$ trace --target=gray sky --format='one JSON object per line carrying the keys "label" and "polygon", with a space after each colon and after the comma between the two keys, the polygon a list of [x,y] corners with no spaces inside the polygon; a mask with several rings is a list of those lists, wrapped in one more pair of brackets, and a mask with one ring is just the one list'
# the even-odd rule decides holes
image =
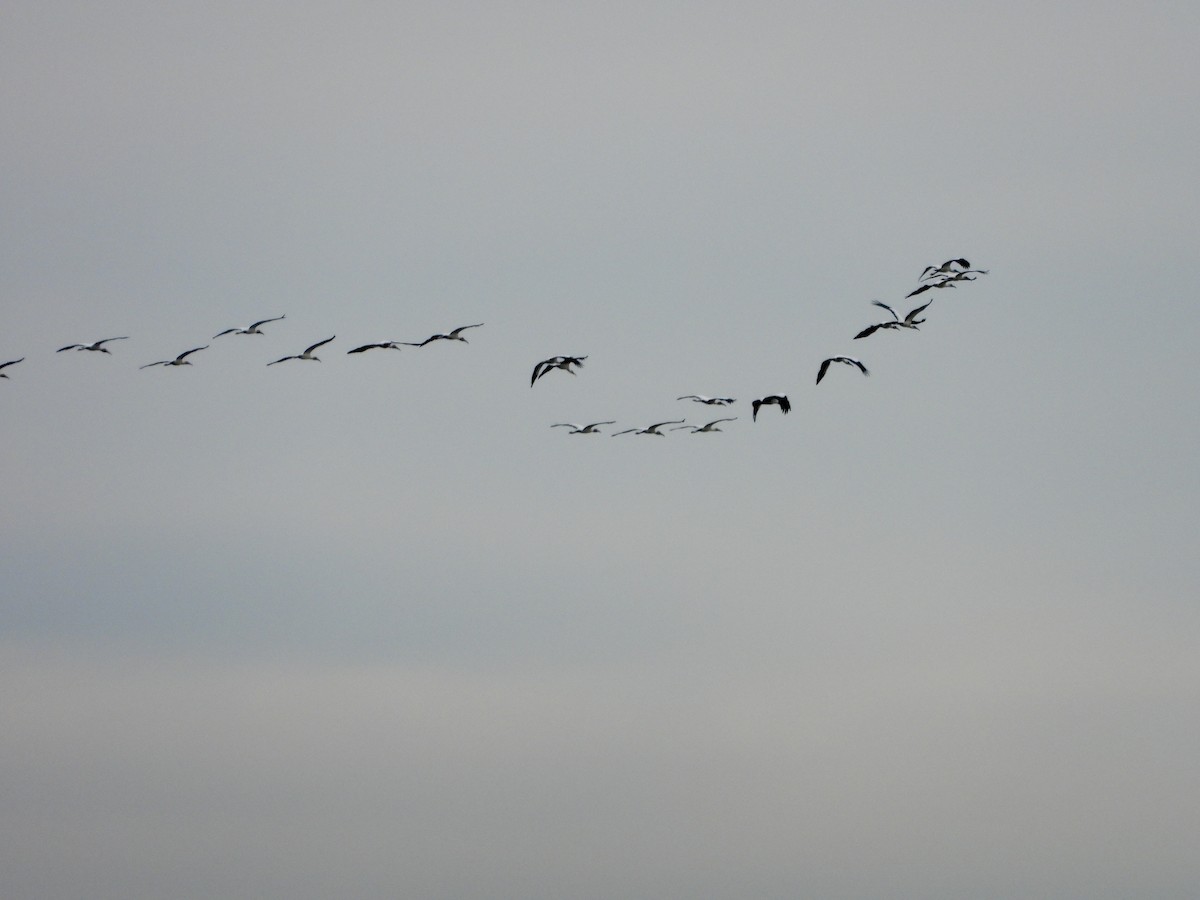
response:
{"label": "gray sky", "polygon": [[[0,33],[2,361],[25,356],[0,384],[5,440],[0,527],[0,894],[60,898],[725,898],[1196,897],[1195,835],[1200,827],[1196,396],[1191,380],[1200,278],[1195,263],[1200,13],[1192,3],[588,3],[12,3]],[[850,338],[913,288],[923,267],[958,255],[991,271],[973,284],[937,292],[922,330]],[[609,429],[737,415],[721,435],[579,437],[551,423],[617,419]],[[477,321],[469,342],[346,356],[359,342],[422,337]],[[555,354],[588,354],[584,370],[527,385],[533,362]],[[750,423],[750,399],[787,392],[794,411]],[[319,363],[264,364],[336,333]],[[821,358],[860,355],[872,377],[839,366],[814,387]],[[225,328],[287,313],[261,336],[210,337]],[[738,397],[728,413],[674,400],[691,392]],[[190,368],[137,368],[208,342]],[[110,356],[56,349],[119,334]]]}

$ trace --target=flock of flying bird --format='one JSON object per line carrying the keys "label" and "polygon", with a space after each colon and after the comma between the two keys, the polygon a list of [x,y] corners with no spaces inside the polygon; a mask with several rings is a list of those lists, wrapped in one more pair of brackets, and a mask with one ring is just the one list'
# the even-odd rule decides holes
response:
{"label": "flock of flying bird", "polygon": [[[955,288],[960,283],[972,281],[989,270],[971,268],[967,258],[955,258],[936,266],[927,266],[918,278],[918,286],[904,298],[908,299],[934,289]],[[866,338],[880,330],[910,329],[917,330],[926,320],[920,316],[932,303],[931,299],[900,316],[893,307],[875,299],[871,304],[886,310],[891,315],[891,319],[869,325],[854,336],[855,340]],[[688,430],[693,434],[720,432],[722,423],[736,421],[737,417],[722,417],[701,425],[686,424],[686,420],[666,420],[641,428],[630,428],[614,432],[611,436],[626,434],[664,436],[663,428],[673,431]],[[551,371],[561,369],[573,375],[587,357],[555,356],[537,363],[532,373],[531,386]],[[819,365],[815,383],[820,385],[833,363],[841,363],[857,369],[865,376],[871,374],[862,360],[850,356],[838,355],[825,358]],[[785,415],[791,411],[790,399],[784,394],[771,394],[751,401],[752,421],[756,421],[760,407],[774,405]],[[556,423],[550,427],[565,427],[571,429],[568,434],[600,434],[599,426],[615,424],[615,419],[584,424],[572,423]],[[727,407],[736,402],[735,398],[691,394],[680,396],[676,400],[688,400],[710,406]]]}
{"label": "flock of flying bird", "polygon": [[[936,266],[927,266],[918,278],[918,286],[904,298],[908,299],[935,289],[955,288],[962,283],[974,281],[989,270],[971,268],[966,258],[955,258]],[[875,299],[872,304],[887,311],[892,318],[866,326],[854,336],[855,340],[866,338],[880,330],[918,329],[926,320],[920,316],[933,304],[931,298],[901,317],[892,306]],[[722,417],[697,426],[689,424],[683,419],[658,422],[642,428],[635,427],[613,432],[611,436],[627,434],[664,436],[662,429],[671,426],[670,431],[689,430],[693,435],[721,432],[720,424],[735,421],[738,417]],[[377,349],[398,350],[402,347],[424,347],[436,341],[454,341],[468,343],[462,332],[481,327],[484,322],[458,327],[448,332],[434,334],[418,342],[391,340],[364,344],[348,350],[346,354],[358,354]],[[556,370],[575,375],[588,357],[558,355],[538,362],[534,367],[530,383],[531,388],[542,378]],[[864,377],[870,374],[865,364],[853,356],[837,355],[823,359],[817,371],[816,384],[820,384],[833,364],[840,363],[858,369]],[[751,401],[752,420],[756,421],[760,407],[774,405],[785,415],[791,411],[790,399],[784,394],[771,394]],[[228,328],[213,336],[212,341],[227,335],[263,335],[262,326],[282,320],[287,316],[281,315],[256,321],[245,327]],[[211,346],[206,344],[183,351],[173,358],[146,363],[138,368],[192,366],[189,357]],[[271,366],[293,360],[320,361],[314,352],[335,340],[336,335],[311,344],[300,353],[281,357],[266,364]],[[59,348],[56,353],[72,350],[112,354],[105,344],[128,339],[127,335],[85,343],[75,343]],[[569,434],[601,434],[600,426],[616,424],[615,419],[584,424],[556,423],[550,426],[570,428]],[[727,407],[736,402],[735,398],[690,394],[676,398],[714,407]],[[10,377],[3,370],[24,361],[25,357],[0,363],[0,379]]]}

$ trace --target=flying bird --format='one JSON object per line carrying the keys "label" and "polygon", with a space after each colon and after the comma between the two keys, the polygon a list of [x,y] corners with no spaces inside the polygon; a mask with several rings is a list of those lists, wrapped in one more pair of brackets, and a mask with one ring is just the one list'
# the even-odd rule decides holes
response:
{"label": "flying bird", "polygon": [[320,361],[319,358],[313,355],[313,351],[329,343],[335,339],[336,335],[316,343],[305,349],[302,354],[287,356],[276,360],[267,364],[268,366],[294,359],[305,360]]}
{"label": "flying bird", "polygon": [[530,386],[532,387],[542,376],[555,369],[561,369],[573,375],[575,374],[571,367],[580,368],[588,357],[584,356],[573,357],[569,356],[555,356],[537,363],[533,370]]}
{"label": "flying bird", "polygon": [[597,422],[584,425],[580,425],[573,423],[555,423],[549,427],[568,427],[572,429],[568,434],[599,434],[598,426],[605,424],[615,424],[615,420],[609,420],[607,421]]}
{"label": "flying bird", "polygon": [[699,403],[709,405],[726,406],[736,402],[734,398],[711,397],[704,395],[685,395],[677,398],[677,400],[689,399]]}
{"label": "flying bird", "polygon": [[180,354],[172,360],[163,360],[150,363],[139,367],[141,369],[159,365],[166,366],[176,366],[191,365],[192,363],[185,358],[189,355],[204,349],[207,349],[208,345],[193,348]]}
{"label": "flying bird", "polygon": [[921,281],[941,275],[949,274],[958,271],[965,270],[970,268],[970,263],[964,258],[953,259],[948,260],[939,266],[927,266],[922,273],[918,280]]}
{"label": "flying bird", "polygon": [[479,323],[474,325],[461,326],[448,333],[439,333],[432,335],[421,342],[413,343],[405,342],[405,345],[411,346],[422,347],[432,342],[439,340],[453,340],[467,343],[467,339],[460,334],[466,330],[472,328],[481,327],[484,323]]}
{"label": "flying bird", "polygon": [[947,278],[940,281],[929,281],[915,289],[915,290],[906,295],[905,300],[931,289],[944,288],[955,288],[957,280],[975,280],[970,278],[966,279]]}
{"label": "flying bird", "polygon": [[674,420],[672,421],[662,422],[651,425],[643,429],[633,428],[614,433],[610,436],[614,436],[629,433],[644,435],[666,436],[657,430],[666,425],[670,425],[683,424],[685,420]]}
{"label": "flying bird", "polygon": [[383,342],[366,344],[347,351],[347,355],[361,353],[373,349],[389,349],[400,350],[400,342],[392,340]]}
{"label": "flying bird", "polygon": [[90,344],[74,344],[63,347],[55,352],[61,352],[73,349],[107,353],[111,354],[110,350],[103,346],[106,343],[117,340],[128,339],[128,335],[100,340]]}
{"label": "flying bird", "polygon": [[820,366],[816,380],[818,385],[825,375],[831,363],[838,362],[857,367],[861,371],[864,376],[869,376],[869,372],[863,363],[857,359],[845,356],[835,356],[824,360]]}
{"label": "flying bird", "polygon": [[752,421],[756,421],[757,413],[760,407],[766,405],[778,405],[783,414],[789,414],[791,407],[789,399],[784,395],[770,395],[760,399],[756,399],[752,401]]}
{"label": "flying bird", "polygon": [[917,316],[931,305],[932,300],[911,310],[902,320],[892,307],[880,300],[872,300],[872,304],[885,309],[892,314],[894,320],[881,323],[877,323],[867,327],[855,335],[854,339],[865,338],[880,329],[892,329],[907,328],[915,330],[919,330],[918,326],[926,321]]}
{"label": "flying bird", "polygon": [[[5,362],[0,364],[0,370],[12,365],[22,362],[26,358],[22,357],[22,358]],[[9,376],[1,371],[0,372],[0,378],[8,378]]]}
{"label": "flying bird", "polygon": [[671,429],[672,431],[677,430],[691,429],[691,433],[695,434],[702,433],[722,432],[722,429],[715,427],[718,423],[735,421],[737,417],[723,418],[712,421],[703,426],[687,425],[681,425]]}
{"label": "flying bird", "polygon": [[257,321],[244,328],[233,327],[225,330],[215,335],[213,339],[230,334],[256,334],[261,335],[265,333],[259,327],[265,324],[286,318],[286,314],[278,317],[269,318]]}

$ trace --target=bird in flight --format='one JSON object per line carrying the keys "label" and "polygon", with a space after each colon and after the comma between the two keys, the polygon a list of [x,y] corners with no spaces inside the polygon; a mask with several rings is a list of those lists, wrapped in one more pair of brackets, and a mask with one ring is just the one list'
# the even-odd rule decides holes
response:
{"label": "bird in flight", "polygon": [[265,324],[286,318],[286,314],[278,317],[269,318],[257,321],[244,328],[233,327],[225,330],[215,335],[213,339],[230,334],[256,334],[260,335],[264,334],[260,327]]}
{"label": "bird in flight", "polygon": [[467,343],[467,339],[460,334],[466,330],[472,328],[481,327],[484,323],[479,323],[474,325],[461,326],[448,333],[439,333],[432,335],[421,342],[412,343],[406,342],[405,345],[410,346],[422,347],[432,342],[439,340],[453,340]]}
{"label": "bird in flight", "polygon": [[159,365],[166,366],[175,366],[192,365],[192,363],[185,358],[189,355],[204,349],[207,349],[208,345],[193,348],[182,353],[172,360],[163,360],[150,363],[139,367],[141,369]]}
{"label": "bird in flight", "polygon": [[948,260],[939,266],[926,266],[918,280],[922,281],[939,276],[969,269],[971,264],[964,258],[953,259]]}
{"label": "bird in flight", "polygon": [[642,429],[633,428],[614,433],[610,436],[614,436],[629,433],[644,435],[666,436],[656,429],[658,429],[666,425],[679,425],[683,424],[685,420],[674,420],[672,421],[662,422],[654,424]]}
{"label": "bird in flight", "polygon": [[687,425],[681,425],[671,429],[672,431],[677,430],[691,429],[691,433],[695,434],[702,433],[722,432],[722,429],[715,427],[718,423],[735,421],[737,417],[723,418],[709,422],[703,426]]}
{"label": "bird in flight", "polygon": [[926,320],[918,318],[919,314],[930,306],[933,300],[911,310],[902,320],[892,307],[880,300],[872,300],[872,304],[885,309],[892,314],[894,320],[870,325],[855,335],[854,339],[864,338],[880,329],[890,329],[907,328],[915,330],[919,330],[918,326]]}
{"label": "bird in flight", "polygon": [[931,289],[950,288],[955,288],[957,280],[975,280],[970,278],[965,279],[953,278],[947,278],[940,281],[928,281],[906,295],[905,300]]}
{"label": "bird in flight", "polygon": [[100,340],[90,344],[74,344],[63,347],[55,352],[61,352],[72,349],[108,353],[112,352],[102,345],[111,341],[128,339],[128,335]]}
{"label": "bird in flight", "polygon": [[689,399],[706,405],[727,406],[737,401],[733,398],[710,397],[705,395],[696,395],[686,395],[678,397],[677,400]]}
{"label": "bird in flight", "polygon": [[572,375],[576,374],[571,367],[580,368],[588,357],[584,356],[573,357],[569,356],[555,356],[537,363],[533,370],[530,386],[532,387],[542,376],[555,369],[561,369]]}
{"label": "bird in flight", "polygon": [[287,356],[276,360],[267,364],[268,366],[294,359],[320,361],[319,358],[313,355],[313,351],[329,343],[335,339],[336,335],[316,343],[305,349],[302,354]]}
{"label": "bird in flight", "polygon": [[394,340],[375,343],[366,344],[347,351],[347,355],[361,353],[373,349],[389,349],[400,350],[400,342]]}
{"label": "bird in flight", "polygon": [[831,363],[838,362],[857,367],[861,371],[864,376],[869,376],[869,372],[865,366],[860,360],[846,356],[835,356],[824,360],[820,365],[816,380],[818,385],[824,377]]}
{"label": "bird in flight", "polygon": [[784,395],[770,395],[760,399],[756,399],[752,401],[752,421],[756,421],[757,413],[760,407],[764,405],[778,405],[783,414],[789,414],[791,407],[789,399]]}
{"label": "bird in flight", "polygon": [[615,424],[615,420],[609,420],[607,421],[598,422],[582,425],[571,423],[556,423],[549,427],[568,427],[572,429],[568,434],[599,434],[598,426],[605,424]]}
{"label": "bird in flight", "polygon": [[[5,362],[0,364],[0,370],[1,370],[9,366],[14,365],[23,361],[24,357],[22,358]],[[0,371],[0,378],[7,378],[9,377],[5,372]]]}

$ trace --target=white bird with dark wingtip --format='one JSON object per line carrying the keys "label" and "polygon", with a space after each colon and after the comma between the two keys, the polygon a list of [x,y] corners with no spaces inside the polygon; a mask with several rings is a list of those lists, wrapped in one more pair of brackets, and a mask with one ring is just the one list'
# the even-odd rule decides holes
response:
{"label": "white bird with dark wingtip", "polygon": [[128,339],[128,335],[100,340],[89,344],[74,344],[63,347],[55,352],[61,352],[72,349],[86,351],[101,352],[111,354],[111,351],[102,345],[111,341]]}
{"label": "white bird with dark wingtip", "polygon": [[400,350],[400,342],[394,340],[375,343],[366,344],[347,351],[347,355],[362,353],[374,349],[389,349]]}
{"label": "white bird with dark wingtip", "polygon": [[[22,357],[23,358],[8,361],[0,364],[0,370],[21,362],[26,358]],[[8,378],[9,376],[5,372],[0,371],[0,378]]]}
{"label": "white bird with dark wingtip", "polygon": [[926,321],[917,317],[934,301],[931,300],[912,310],[902,320],[891,306],[879,300],[872,300],[872,304],[885,309],[893,315],[893,321],[878,323],[867,327],[855,335],[854,339],[865,338],[880,329],[895,329],[904,328],[919,330],[918,326]]}
{"label": "white bird with dark wingtip", "polygon": [[257,321],[244,328],[235,327],[227,329],[215,335],[213,339],[230,334],[241,334],[245,335],[254,334],[261,335],[265,333],[260,330],[260,326],[271,322],[283,320],[287,315],[282,315],[278,317],[269,318]]}
{"label": "white bird with dark wingtip", "polygon": [[313,351],[329,343],[335,339],[336,335],[316,343],[305,349],[302,354],[287,356],[276,360],[267,364],[268,366],[290,360],[301,360],[320,361],[319,358],[313,355]]}
{"label": "white bird with dark wingtip", "polygon": [[202,350],[210,349],[207,343],[202,347],[194,347],[189,350],[185,350],[173,359],[162,359],[155,362],[148,362],[143,366],[138,366],[138,368],[150,368],[150,366],[188,366],[192,365],[192,361],[187,357]]}
{"label": "white bird with dark wingtip", "polygon": [[615,436],[628,433],[643,435],[666,436],[656,429],[658,429],[666,425],[680,425],[684,424],[685,420],[674,420],[654,424],[642,429],[633,428],[614,433],[610,436]]}
{"label": "white bird with dark wingtip", "polygon": [[778,405],[783,414],[788,414],[791,408],[790,401],[786,395],[769,395],[760,399],[756,399],[752,401],[752,421],[756,421],[757,413],[760,407],[766,405]]}
{"label": "white bird with dark wingtip", "polygon": [[715,426],[723,422],[728,422],[735,421],[737,417],[732,417],[728,418],[723,418],[712,421],[703,426],[687,425],[681,425],[669,430],[680,430],[691,429],[691,433],[695,434],[704,433],[723,432],[723,430]]}
{"label": "white bird with dark wingtip", "polygon": [[600,434],[598,426],[605,424],[615,424],[615,419],[583,425],[572,423],[555,423],[549,427],[568,427],[572,429],[568,434]]}
{"label": "white bird with dark wingtip", "polygon": [[975,280],[973,279],[960,279],[949,278],[939,281],[930,281],[920,286],[913,291],[906,295],[905,300],[931,289],[952,288],[956,288],[956,280]]}
{"label": "white bird with dark wingtip", "polygon": [[953,259],[948,260],[939,266],[926,266],[918,280],[921,281],[936,277],[940,275],[945,275],[970,268],[970,263],[964,258]]}
{"label": "white bird with dark wingtip", "polygon": [[686,395],[678,397],[677,400],[689,399],[699,403],[707,405],[726,406],[736,402],[734,398],[710,397],[705,395],[696,395]]}
{"label": "white bird with dark wingtip", "polygon": [[439,340],[452,340],[467,343],[467,339],[460,334],[465,330],[473,328],[480,327],[486,323],[478,323],[478,324],[462,326],[454,329],[448,333],[439,333],[432,335],[421,342],[412,343],[405,341],[405,345],[409,346],[422,347],[432,342]]}
{"label": "white bird with dark wingtip", "polygon": [[819,384],[824,377],[831,363],[836,362],[847,364],[858,368],[864,376],[869,376],[869,372],[866,367],[860,360],[846,356],[834,356],[826,359],[821,363],[815,383]]}
{"label": "white bird with dark wingtip", "polygon": [[537,363],[534,367],[530,384],[531,388],[542,376],[555,369],[560,369],[572,375],[577,374],[572,369],[572,365],[577,369],[583,367],[583,362],[588,356],[555,356]]}
{"label": "white bird with dark wingtip", "polygon": [[150,363],[139,367],[141,369],[156,366],[174,366],[193,365],[186,357],[203,349],[207,349],[208,345],[193,348],[180,354],[172,360],[163,360]]}

